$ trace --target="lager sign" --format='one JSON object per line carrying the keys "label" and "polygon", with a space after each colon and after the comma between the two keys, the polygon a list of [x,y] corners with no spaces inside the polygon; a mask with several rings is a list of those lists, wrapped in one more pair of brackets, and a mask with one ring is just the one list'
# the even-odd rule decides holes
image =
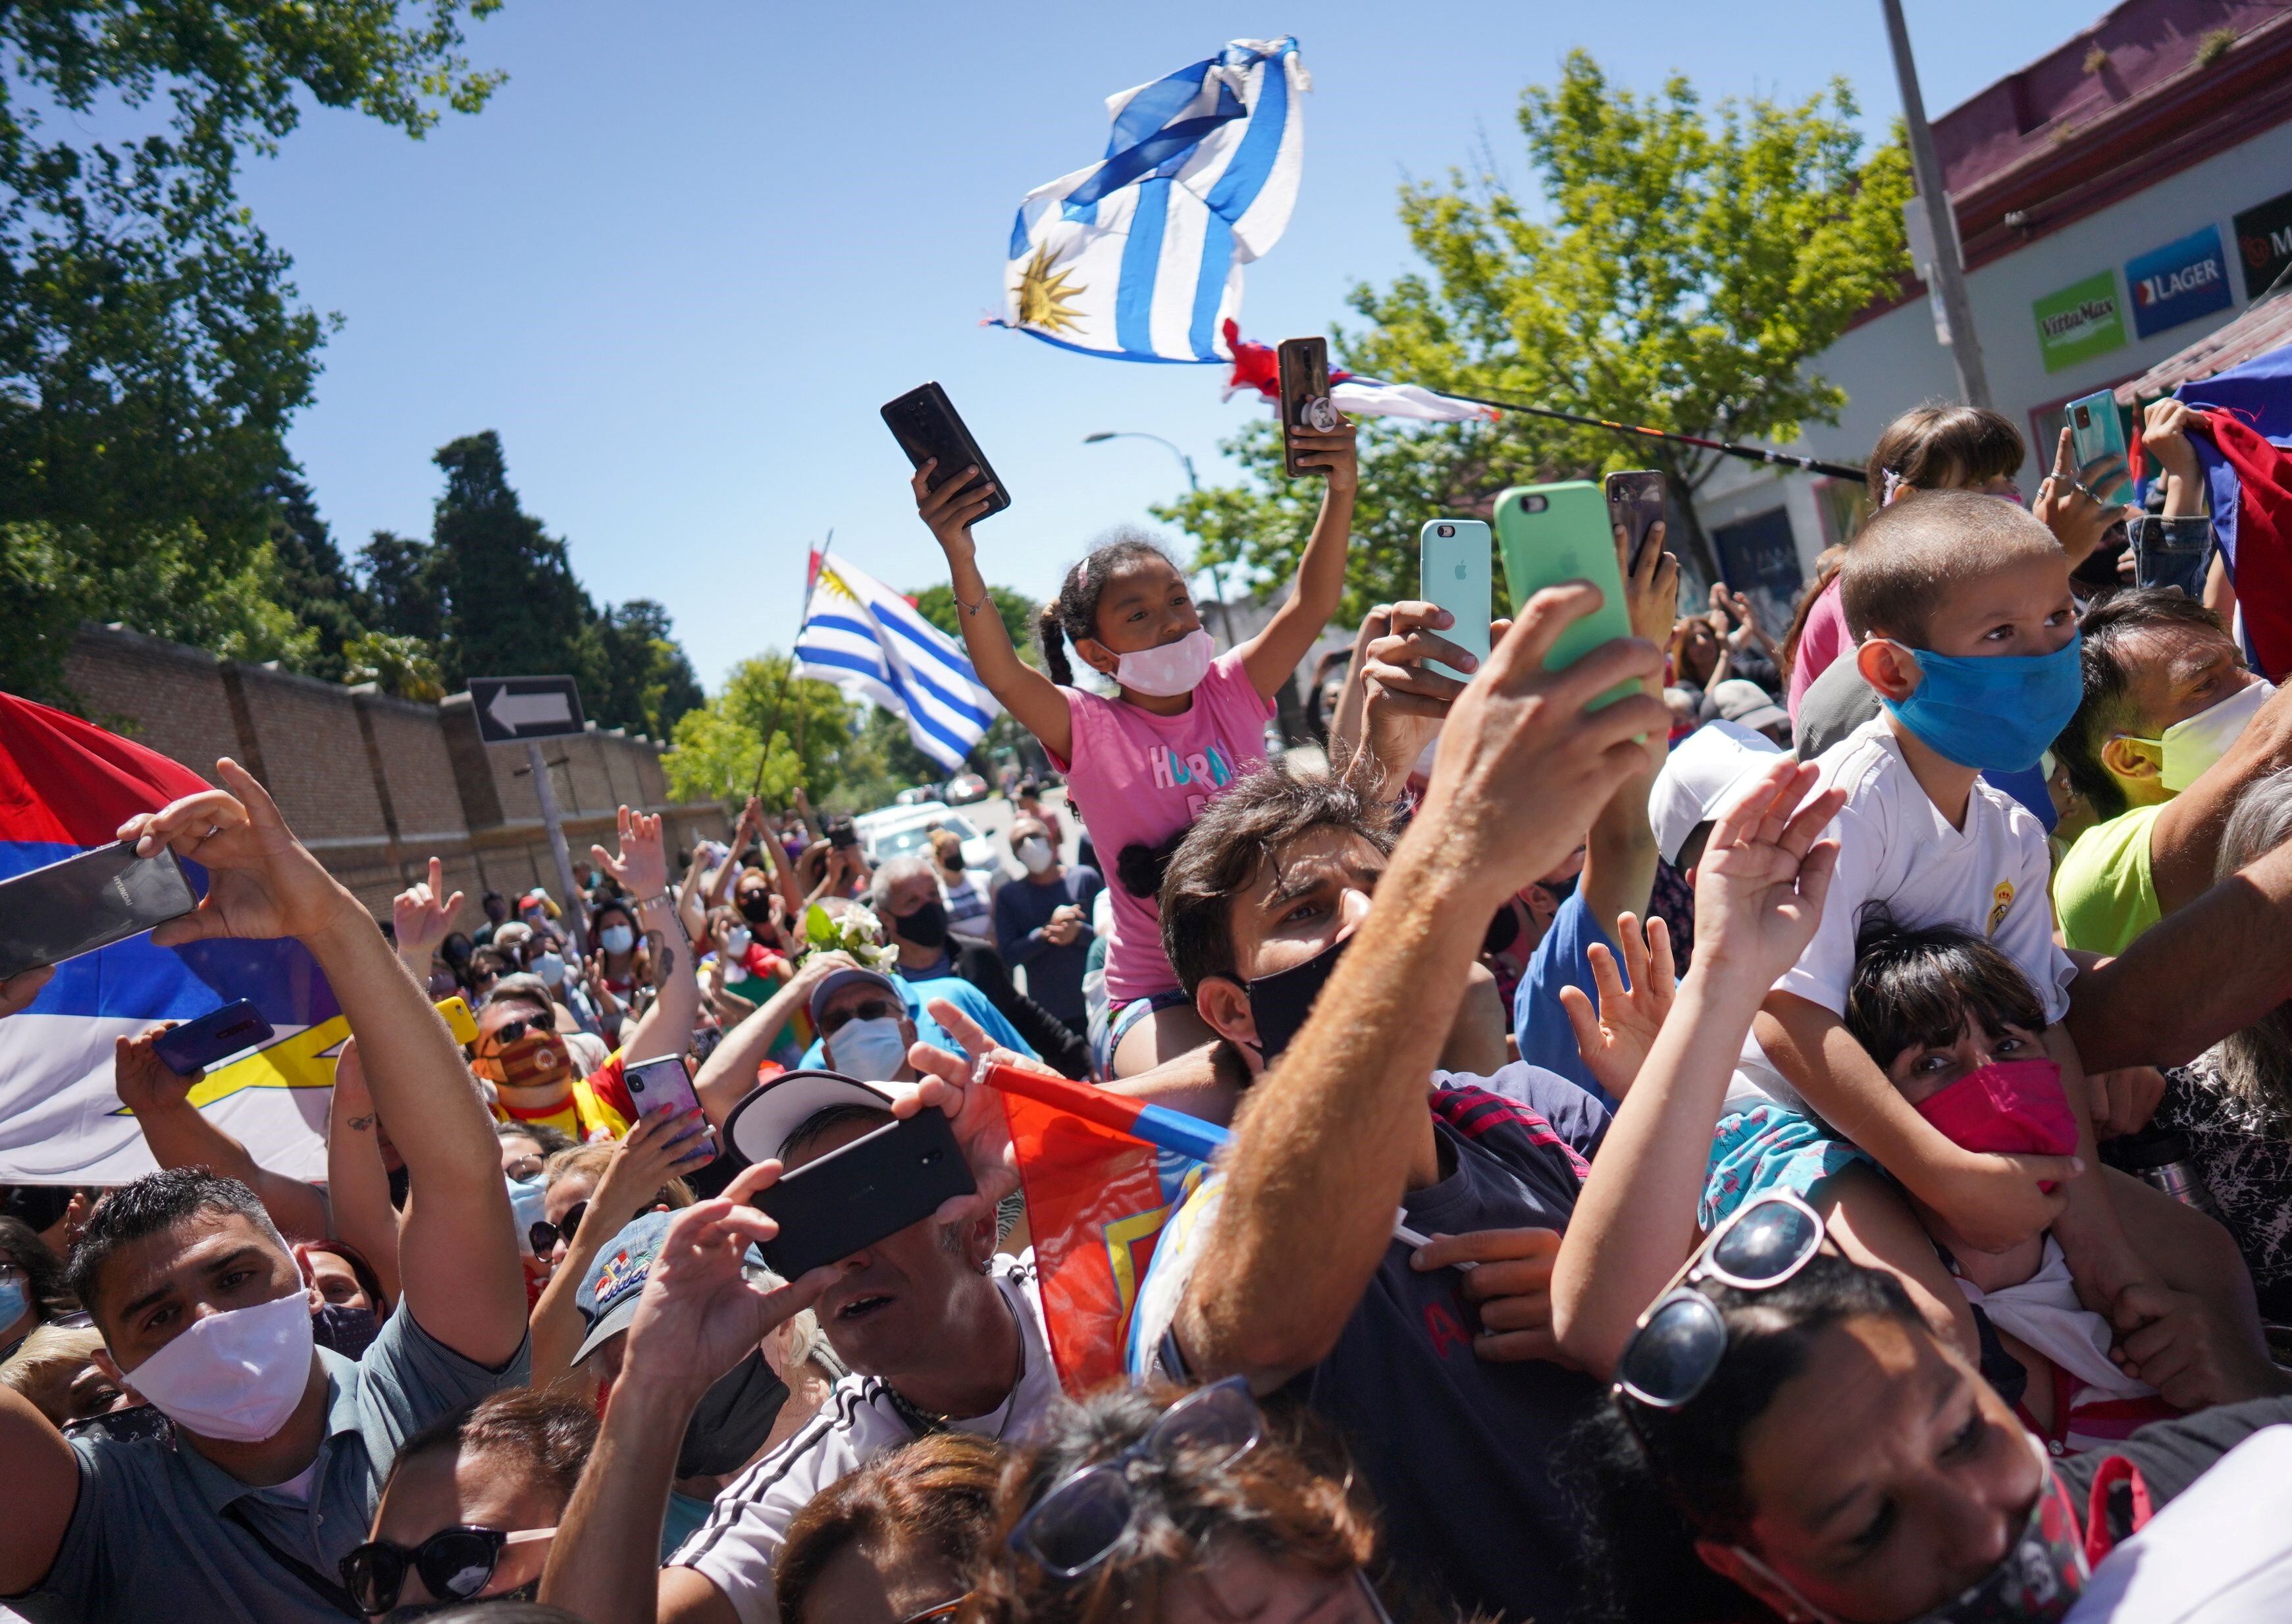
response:
{"label": "lager sign", "polygon": [[2217,227],[2208,223],[2196,231],[2127,262],[2125,268],[2138,335],[2144,338],[2206,314],[2228,308],[2231,302],[2224,256]]}
{"label": "lager sign", "polygon": [[2127,341],[2114,273],[2105,270],[2032,303],[2045,370],[2053,373],[2120,347]]}

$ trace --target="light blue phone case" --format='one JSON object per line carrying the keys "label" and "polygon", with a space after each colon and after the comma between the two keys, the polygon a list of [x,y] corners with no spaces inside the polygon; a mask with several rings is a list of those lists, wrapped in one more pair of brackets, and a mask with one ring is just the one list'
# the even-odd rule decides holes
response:
{"label": "light blue phone case", "polygon": [[[1449,611],[1456,624],[1441,635],[1485,662],[1490,651],[1489,629],[1493,603],[1491,533],[1487,522],[1466,519],[1440,519],[1425,521],[1420,531],[1420,591],[1423,598]],[[1459,680],[1469,680],[1474,673],[1454,670],[1442,661],[1427,662],[1431,669]]]}

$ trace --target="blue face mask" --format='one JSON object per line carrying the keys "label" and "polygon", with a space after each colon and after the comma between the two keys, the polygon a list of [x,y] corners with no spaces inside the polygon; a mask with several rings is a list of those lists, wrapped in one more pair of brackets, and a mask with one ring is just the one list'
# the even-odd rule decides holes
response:
{"label": "blue face mask", "polygon": [[521,1238],[521,1250],[526,1249],[524,1240],[533,1224],[545,1218],[545,1175],[537,1174],[528,1180],[519,1180],[504,1176],[512,1211],[515,1232]]}
{"label": "blue face mask", "polygon": [[17,1278],[0,1280],[0,1331],[12,1326],[24,1314],[28,1305],[28,1297],[24,1282]]}
{"label": "blue face mask", "polygon": [[1915,737],[1952,763],[1990,772],[2023,772],[2034,767],[2076,712],[2082,696],[2080,636],[2075,635],[2062,649],[2045,656],[1967,658],[1913,650],[1921,675],[1917,687],[1902,701],[1882,698],[1882,703]]}

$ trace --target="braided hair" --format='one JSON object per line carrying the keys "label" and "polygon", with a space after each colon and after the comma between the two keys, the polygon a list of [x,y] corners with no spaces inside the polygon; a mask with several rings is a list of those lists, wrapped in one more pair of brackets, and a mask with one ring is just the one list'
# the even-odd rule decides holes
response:
{"label": "braided hair", "polygon": [[1166,551],[1149,535],[1128,527],[1118,527],[1065,574],[1058,594],[1037,613],[1037,634],[1045,672],[1060,686],[1072,686],[1075,675],[1065,651],[1065,642],[1098,637],[1096,617],[1102,597],[1111,578],[1126,568],[1150,556],[1177,568]]}

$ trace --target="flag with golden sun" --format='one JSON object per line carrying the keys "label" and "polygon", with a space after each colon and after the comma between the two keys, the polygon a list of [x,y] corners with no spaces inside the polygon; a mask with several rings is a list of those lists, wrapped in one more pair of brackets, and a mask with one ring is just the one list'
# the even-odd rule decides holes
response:
{"label": "flag with golden sun", "polygon": [[1102,159],[1033,190],[1021,205],[1010,239],[1003,325],[1084,352],[1141,360],[1215,362],[1231,359],[1223,334],[1239,307],[1243,265],[1266,253],[1287,227],[1302,172],[1301,95],[1311,87],[1293,39],[1231,41],[1217,55],[1108,100],[1112,128]]}

